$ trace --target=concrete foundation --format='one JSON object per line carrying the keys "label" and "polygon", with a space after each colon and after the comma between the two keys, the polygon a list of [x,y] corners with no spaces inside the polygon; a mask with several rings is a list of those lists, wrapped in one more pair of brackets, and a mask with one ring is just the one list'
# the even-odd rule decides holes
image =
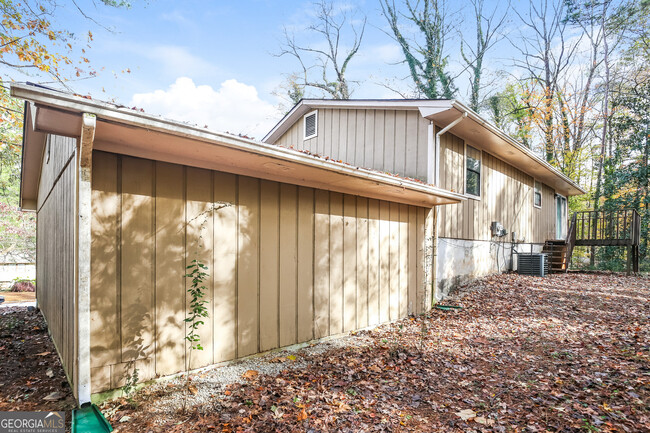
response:
{"label": "concrete foundation", "polygon": [[[511,249],[513,244],[509,242],[493,241],[475,241],[445,238],[438,238],[437,284],[436,300],[439,301],[448,295],[453,290],[459,286],[477,278],[492,274],[504,272],[516,268],[516,257],[511,268]],[[520,252],[536,252],[541,252],[543,244],[517,243],[516,250]]]}

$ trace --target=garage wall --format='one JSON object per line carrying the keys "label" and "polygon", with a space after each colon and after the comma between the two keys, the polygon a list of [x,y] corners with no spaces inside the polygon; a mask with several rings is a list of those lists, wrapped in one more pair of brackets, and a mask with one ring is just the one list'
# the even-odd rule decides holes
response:
{"label": "garage wall", "polygon": [[[427,289],[425,263],[430,257],[425,239],[432,240],[430,231],[425,235],[425,225],[431,226],[431,211],[420,208],[183,166],[94,151],[91,287],[91,341],[92,393],[118,387],[136,366],[141,380],[247,356],[254,353],[398,319],[412,312],[421,312],[431,295]],[[209,266],[206,300],[211,314],[199,331],[205,350],[192,352],[191,359],[184,340],[187,330],[184,321],[189,300],[184,276],[186,265],[198,257]]]}
{"label": "garage wall", "polygon": [[48,324],[48,328],[74,392],[76,392],[75,313],[74,274],[74,257],[75,183],[76,161],[75,156],[76,140],[66,137],[48,136],[41,171],[40,187],[38,192],[36,282],[38,304]]}

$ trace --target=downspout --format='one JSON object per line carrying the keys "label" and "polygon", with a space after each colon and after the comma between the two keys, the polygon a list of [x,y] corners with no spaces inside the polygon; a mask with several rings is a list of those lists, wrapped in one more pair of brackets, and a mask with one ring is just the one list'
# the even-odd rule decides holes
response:
{"label": "downspout", "polygon": [[76,231],[75,277],[76,319],[76,357],[77,371],[76,384],[77,398],[80,405],[91,401],[90,335],[90,292],[91,252],[91,191],[92,169],[92,155],[96,124],[96,115],[84,113],[82,117],[82,124],[77,149],[77,163],[76,190],[77,194],[75,219]]}
{"label": "downspout", "polygon": [[[435,135],[435,180],[434,184],[436,187],[440,187],[440,137],[445,133],[455,126],[468,116],[468,112],[464,112],[461,117],[458,118],[449,124],[437,133]],[[430,128],[433,128],[433,125],[430,125]]]}
{"label": "downspout", "polygon": [[438,206],[434,206],[432,210],[433,214],[433,230],[432,243],[433,241],[432,249],[433,253],[432,262],[432,287],[430,304],[430,308],[433,308],[435,304],[439,301],[438,296],[438,292],[437,271],[438,261],[437,257],[438,253]]}
{"label": "downspout", "polygon": [[[428,158],[429,164],[428,163],[429,183],[433,183],[436,187],[440,187],[440,137],[468,116],[468,112],[464,112],[461,116],[436,133],[434,138],[434,125],[431,121],[428,130],[428,140],[429,156],[435,149],[435,163],[432,172],[431,162],[431,158]],[[434,206],[432,210],[433,214],[433,222],[432,251],[433,255],[432,260],[432,272],[431,309],[439,301],[438,296],[438,283],[437,279],[438,269],[438,234],[439,228],[438,207]]]}

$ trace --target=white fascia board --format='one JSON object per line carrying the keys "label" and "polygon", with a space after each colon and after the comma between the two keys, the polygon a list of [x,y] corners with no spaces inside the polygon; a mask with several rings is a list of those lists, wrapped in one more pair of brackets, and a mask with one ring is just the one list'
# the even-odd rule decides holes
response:
{"label": "white fascia board", "polygon": [[292,126],[306,113],[309,111],[321,108],[338,109],[365,109],[388,110],[420,110],[427,109],[436,110],[440,108],[451,109],[450,100],[402,100],[398,99],[390,100],[363,99],[353,100],[306,99],[305,99],[303,99],[290,110],[274,127],[262,140],[267,143],[273,144]]}
{"label": "white fascia board", "polygon": [[304,100],[300,100],[269,132],[260,140],[266,143],[273,144],[294,124],[310,109],[304,106]]}
{"label": "white fascia board", "polygon": [[574,188],[584,194],[587,192],[571,179],[546,161],[542,159],[529,149],[514,139],[502,130],[493,125],[468,107],[456,100],[451,101],[454,108],[461,112],[467,112],[468,116],[481,125],[491,133],[497,136],[536,162]]}
{"label": "white fascia board", "polygon": [[418,107],[421,115],[425,118],[436,115],[449,110],[454,109],[450,101],[438,101],[442,103],[438,106],[433,106],[431,105]]}
{"label": "white fascia board", "polygon": [[107,103],[92,100],[56,91],[23,85],[12,85],[11,90],[12,96],[34,102],[38,104],[69,112],[94,114],[98,120],[110,121],[123,124],[210,143],[216,144],[238,150],[299,164],[304,166],[321,169],[376,183],[448,199],[457,202],[466,200],[462,195],[430,185],[407,179],[324,159],[295,150],[218,132],[146,114],[135,110],[119,108]]}

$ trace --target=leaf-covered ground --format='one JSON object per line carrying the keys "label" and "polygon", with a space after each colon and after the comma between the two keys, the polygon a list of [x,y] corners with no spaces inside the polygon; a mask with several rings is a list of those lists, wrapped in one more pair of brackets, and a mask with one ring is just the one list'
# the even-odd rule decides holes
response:
{"label": "leaf-covered ground", "polygon": [[55,348],[48,334],[46,325],[41,314],[35,308],[3,306],[0,310],[0,411],[66,411],[66,423],[69,428],[71,411],[76,404]]}
{"label": "leaf-covered ground", "polygon": [[289,368],[277,376],[249,373],[244,384],[231,384],[208,405],[193,408],[191,392],[186,410],[169,417],[154,410],[154,400],[179,391],[170,386],[168,391],[140,391],[131,403],[121,400],[103,406],[113,414],[111,421],[118,431],[249,431],[253,432],[326,431],[459,431],[567,432],[574,431],[650,431],[650,304],[650,279],[609,274],[557,274],[544,279],[514,275],[493,276],[472,284],[446,303],[462,306],[462,310],[447,311],[435,310],[425,317],[410,318],[363,333],[369,344],[309,355],[299,351],[295,355],[307,364],[305,368]]}

